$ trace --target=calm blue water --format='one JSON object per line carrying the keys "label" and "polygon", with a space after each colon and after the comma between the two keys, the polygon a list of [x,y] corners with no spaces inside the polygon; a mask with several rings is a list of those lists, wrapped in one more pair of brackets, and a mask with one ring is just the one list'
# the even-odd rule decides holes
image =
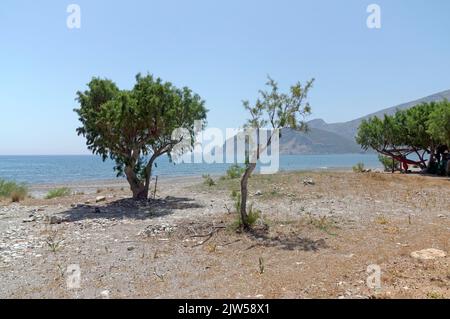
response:
{"label": "calm blue water", "polygon": [[[0,178],[33,184],[46,183],[56,183],[116,179],[112,161],[102,162],[99,157],[91,156],[0,156]],[[359,162],[363,162],[366,167],[375,168],[380,166],[376,154],[347,154],[345,155],[285,155],[280,157],[280,169],[283,171],[316,169],[349,168]],[[157,166],[154,170],[154,175],[165,176],[200,176],[205,173],[213,175],[224,174],[229,164],[174,164],[169,162],[167,158],[163,158],[158,161]]]}

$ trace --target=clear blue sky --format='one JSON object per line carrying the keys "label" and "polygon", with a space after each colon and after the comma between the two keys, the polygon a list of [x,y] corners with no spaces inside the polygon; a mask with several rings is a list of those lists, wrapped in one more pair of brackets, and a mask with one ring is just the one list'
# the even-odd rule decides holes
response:
{"label": "clear blue sky", "polygon": [[[271,74],[283,88],[296,81],[315,77],[317,81],[310,97],[314,118],[324,118],[327,122],[346,121],[391,106],[450,88],[450,1],[446,0],[341,0],[290,0],[174,0],[168,1],[42,0],[38,1],[1,0],[0,10],[0,154],[87,154],[83,139],[74,134],[79,121],[72,109],[78,105],[74,100],[76,91],[83,89],[92,76],[108,77],[124,88],[131,88],[136,73],[148,71],[180,86],[189,86],[206,100],[209,110],[209,125],[220,128],[241,126],[246,115],[242,109],[241,100],[254,98],[265,82],[266,74]],[[71,30],[66,27],[66,8],[71,2],[81,6],[81,30]],[[374,2],[381,6],[382,28],[378,30],[368,29],[366,7]]]}

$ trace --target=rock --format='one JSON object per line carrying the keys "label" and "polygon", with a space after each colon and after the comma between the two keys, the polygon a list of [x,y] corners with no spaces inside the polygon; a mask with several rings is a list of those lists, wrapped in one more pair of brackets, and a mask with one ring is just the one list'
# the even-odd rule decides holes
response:
{"label": "rock", "polygon": [[63,218],[59,216],[53,215],[51,216],[46,216],[45,218],[45,222],[47,222],[49,224],[59,224],[63,222]]}
{"label": "rock", "polygon": [[25,223],[28,223],[36,221],[36,218],[33,216],[30,217],[25,219],[23,219],[24,224]]}
{"label": "rock", "polygon": [[109,290],[105,290],[100,293],[100,294],[103,299],[109,299],[109,294],[110,294]]}
{"label": "rock", "polygon": [[104,196],[97,196],[95,202],[96,200],[96,203],[105,201],[106,199],[106,197]]}
{"label": "rock", "polygon": [[419,251],[415,251],[411,253],[411,257],[415,259],[424,260],[433,260],[437,258],[442,258],[446,257],[446,253],[443,251],[438,249],[430,248],[428,249],[421,250]]}

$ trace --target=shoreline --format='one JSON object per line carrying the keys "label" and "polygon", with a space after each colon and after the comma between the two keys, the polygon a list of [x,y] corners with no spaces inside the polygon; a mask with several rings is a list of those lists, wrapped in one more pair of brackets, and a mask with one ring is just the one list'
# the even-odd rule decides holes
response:
{"label": "shoreline", "polygon": [[[29,194],[33,197],[38,198],[42,198],[51,190],[57,188],[66,187],[71,189],[73,193],[95,194],[99,190],[118,190],[120,189],[129,190],[129,185],[125,178],[119,178],[115,179],[83,180],[65,182],[45,183],[27,184],[29,188]],[[201,183],[203,179],[202,175],[174,176],[164,175],[162,176],[158,176],[158,185],[191,184],[196,182]],[[351,173],[353,168],[341,167],[335,167],[333,168],[322,168],[298,170],[282,170],[272,175],[277,175],[297,173],[318,173],[322,172],[331,173]],[[222,173],[209,174],[212,178],[217,179],[225,175],[226,171]],[[155,177],[153,175],[151,184],[154,185]],[[379,170],[379,168],[368,168],[374,170]],[[253,175],[260,175],[259,172]]]}

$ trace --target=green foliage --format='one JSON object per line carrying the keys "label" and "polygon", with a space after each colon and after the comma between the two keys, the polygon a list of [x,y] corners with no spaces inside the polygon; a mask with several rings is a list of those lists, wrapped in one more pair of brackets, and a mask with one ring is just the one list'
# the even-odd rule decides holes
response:
{"label": "green foliage", "polygon": [[[239,193],[238,194],[235,198],[235,207],[237,219],[232,223],[232,228],[236,230],[241,228],[243,226],[242,217],[240,213],[241,201],[241,197]],[[253,205],[249,205],[249,207],[246,221],[249,227],[251,227],[255,225],[257,221],[261,218],[261,211],[253,209]]]}
{"label": "green foliage", "polygon": [[[115,161],[115,169],[119,177],[125,175],[133,191],[133,197],[138,198],[147,197],[152,166],[156,158],[166,153],[170,158],[175,148],[178,155],[192,149],[196,127],[196,121],[199,121],[201,130],[205,124],[207,111],[204,106],[204,101],[188,88],[178,89],[170,83],[149,75],[143,77],[139,73],[136,77],[136,83],[132,90],[120,90],[112,80],[93,78],[88,85],[88,90],[76,93],[80,107],[74,110],[78,115],[82,126],[77,129],[77,133],[86,138],[88,148],[95,154],[100,155],[104,161],[109,158]],[[173,136],[174,129],[183,129],[184,136]]]}
{"label": "green foliage", "polygon": [[409,155],[413,154],[419,157],[420,166],[425,169],[426,165],[424,157],[426,153],[433,153],[439,145],[448,143],[450,140],[450,105],[448,101],[423,103],[409,109],[397,111],[395,115],[389,116],[385,115],[383,119],[375,117],[363,121],[359,127],[356,139],[357,143],[365,150],[372,148],[381,154],[386,156],[407,158]]}
{"label": "green foliage", "polygon": [[428,128],[428,133],[438,140],[443,144],[450,145],[450,102],[447,100],[437,103],[436,108],[431,113],[427,122]]}
{"label": "green foliage", "polygon": [[248,224],[251,226],[255,225],[257,221],[261,218],[261,211],[253,209],[253,207],[254,206],[250,205],[248,214],[247,219]]}
{"label": "green foliage", "polygon": [[45,199],[51,199],[55,198],[68,196],[71,195],[71,191],[70,188],[64,187],[61,188],[53,189],[49,191],[45,197]]}
{"label": "green foliage", "polygon": [[278,83],[268,76],[267,85],[270,91],[260,91],[260,96],[252,107],[248,101],[243,101],[244,108],[249,111],[251,117],[247,124],[248,127],[257,128],[262,128],[269,125],[274,129],[289,128],[300,131],[305,131],[307,128],[304,118],[311,113],[311,108],[309,104],[306,100],[309,91],[312,87],[314,79],[310,80],[304,86],[299,82],[290,87],[289,93],[280,93]]}
{"label": "green foliage", "polygon": [[9,198],[14,202],[19,202],[20,200],[24,200],[28,193],[28,190],[25,184],[19,184],[15,182],[3,180],[4,179],[0,179],[0,198]]}
{"label": "green foliage", "polygon": [[245,171],[245,168],[244,168],[237,164],[233,164],[235,165],[230,166],[227,171],[226,174],[226,178],[231,179],[235,179],[240,178]]}
{"label": "green foliage", "polygon": [[400,162],[390,157],[382,155],[379,155],[378,158],[380,162],[383,166],[385,171],[388,172],[396,171],[400,170]]}
{"label": "green foliage", "polygon": [[206,186],[211,187],[216,185],[216,183],[213,179],[209,174],[206,174],[202,176],[204,180],[204,182],[203,182]]}
{"label": "green foliage", "polygon": [[364,163],[360,162],[358,163],[354,166],[353,167],[353,172],[357,173],[361,173],[365,172],[365,167]]}

